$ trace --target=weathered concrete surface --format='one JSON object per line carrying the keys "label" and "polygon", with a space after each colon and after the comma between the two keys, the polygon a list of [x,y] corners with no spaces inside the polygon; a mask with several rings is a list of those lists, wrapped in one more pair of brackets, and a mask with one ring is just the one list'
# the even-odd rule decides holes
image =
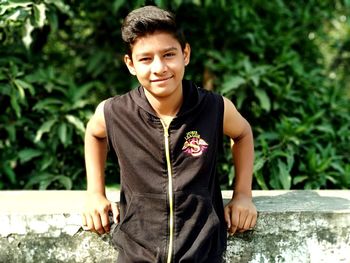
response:
{"label": "weathered concrete surface", "polygon": [[[247,233],[239,234],[228,238],[228,248],[226,258],[226,262],[314,262],[350,262],[350,191],[253,191],[254,199],[259,213],[257,225],[254,230]],[[112,262],[116,261],[117,253],[111,245],[109,235],[99,236],[95,234],[83,231],[80,226],[80,214],[84,193],[79,191],[25,191],[9,192],[0,192],[0,262]],[[118,192],[109,192],[109,199],[117,201],[118,197]],[[227,201],[233,194],[229,191],[224,191],[224,197]]]}
{"label": "weathered concrete surface", "polygon": [[[50,263],[63,262],[73,263],[77,262],[81,263],[104,262],[114,262],[117,257],[117,253],[110,242],[109,235],[99,236],[89,232],[83,231],[81,227],[81,218],[80,214],[84,198],[84,192],[80,191],[4,191],[0,193],[0,262],[3,263],[21,262],[25,263],[30,262],[37,263],[46,262]],[[108,199],[116,201],[118,193],[108,193]]]}
{"label": "weathered concrete surface", "polygon": [[254,199],[259,213],[258,222],[254,230],[248,233],[237,235],[229,239],[227,255],[227,262],[291,262],[299,263],[310,262],[314,263],[325,262],[325,263],[350,262],[350,191],[301,191],[279,192],[270,191],[256,194]]}

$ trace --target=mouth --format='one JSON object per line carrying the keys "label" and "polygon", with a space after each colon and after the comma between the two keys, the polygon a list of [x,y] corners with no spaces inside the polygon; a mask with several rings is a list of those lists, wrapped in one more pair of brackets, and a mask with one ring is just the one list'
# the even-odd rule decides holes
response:
{"label": "mouth", "polygon": [[172,76],[168,77],[161,78],[155,79],[149,81],[154,83],[155,82],[161,82],[166,81],[172,78],[174,76]]}

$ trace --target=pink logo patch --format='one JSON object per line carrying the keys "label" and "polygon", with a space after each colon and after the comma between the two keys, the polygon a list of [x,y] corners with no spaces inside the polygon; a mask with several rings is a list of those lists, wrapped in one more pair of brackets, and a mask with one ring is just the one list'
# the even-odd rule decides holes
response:
{"label": "pink logo patch", "polygon": [[202,155],[203,152],[207,149],[208,145],[204,140],[200,138],[200,136],[197,131],[191,131],[186,133],[184,146],[183,146],[182,150],[186,153],[191,155],[194,157],[196,157]]}

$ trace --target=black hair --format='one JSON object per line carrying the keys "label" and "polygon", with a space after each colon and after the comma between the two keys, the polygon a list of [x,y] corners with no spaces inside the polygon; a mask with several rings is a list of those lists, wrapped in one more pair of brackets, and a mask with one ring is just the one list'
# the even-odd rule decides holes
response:
{"label": "black hair", "polygon": [[133,45],[137,39],[137,38],[152,34],[157,31],[166,32],[170,34],[179,41],[182,50],[184,50],[186,45],[186,41],[184,35],[182,31],[177,25],[174,15],[170,12],[159,8],[155,6],[146,6],[134,10],[128,14],[124,20],[121,30],[122,32],[122,39],[126,44],[127,52],[131,57],[132,49]]}

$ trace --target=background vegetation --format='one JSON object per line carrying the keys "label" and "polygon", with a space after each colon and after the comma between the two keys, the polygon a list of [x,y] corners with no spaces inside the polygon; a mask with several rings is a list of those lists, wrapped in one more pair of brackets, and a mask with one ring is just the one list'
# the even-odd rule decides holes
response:
{"label": "background vegetation", "polygon": [[[201,85],[231,98],[253,127],[255,136],[256,158],[254,173],[254,189],[289,189],[350,188],[350,101],[349,97],[350,33],[350,0],[321,0],[295,1],[279,0],[263,1],[255,0],[245,1],[181,0],[171,1],[145,1],[172,10],[181,22],[192,48],[192,57],[186,75]],[[113,95],[123,93],[136,86],[136,81],[130,76],[122,62],[123,48],[120,36],[120,27],[122,20],[130,10],[145,4],[142,0],[87,1],[48,0],[44,1],[0,0],[0,189],[85,189],[85,177],[83,155],[83,141],[84,127],[98,102]],[[229,158],[229,153],[225,152],[220,158],[220,171],[223,188],[229,187],[234,177]],[[106,173],[108,182],[118,182],[116,169],[109,160]]]}

